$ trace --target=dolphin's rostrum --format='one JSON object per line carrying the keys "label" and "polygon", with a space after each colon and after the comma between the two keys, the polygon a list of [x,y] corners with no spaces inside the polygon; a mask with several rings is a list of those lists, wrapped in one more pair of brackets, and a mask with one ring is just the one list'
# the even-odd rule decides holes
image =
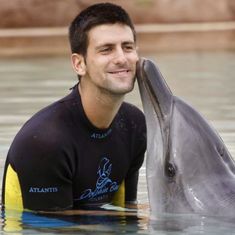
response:
{"label": "dolphin's rostrum", "polygon": [[147,173],[147,180],[151,214],[152,220],[158,215],[166,213],[195,213],[203,215],[213,215],[230,216],[235,217],[235,164],[222,140],[217,133],[210,125],[197,111],[180,99],[174,96],[168,87],[162,75],[157,67],[152,61],[144,59],[140,59],[137,68],[137,77],[147,124],[147,161],[146,165]]}

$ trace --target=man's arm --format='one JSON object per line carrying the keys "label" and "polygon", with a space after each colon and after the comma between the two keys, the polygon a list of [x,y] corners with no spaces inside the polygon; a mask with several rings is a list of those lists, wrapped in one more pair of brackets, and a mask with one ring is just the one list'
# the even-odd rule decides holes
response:
{"label": "man's arm", "polygon": [[[68,152],[65,145],[63,145],[55,140],[49,138],[45,135],[39,135],[35,138],[19,133],[13,142],[8,154],[5,169],[3,187],[3,203],[6,207],[11,208],[16,206],[31,210],[62,210],[71,208],[73,204],[72,193],[72,175],[69,162],[68,161]],[[15,185],[15,190],[12,190],[12,185]]]}

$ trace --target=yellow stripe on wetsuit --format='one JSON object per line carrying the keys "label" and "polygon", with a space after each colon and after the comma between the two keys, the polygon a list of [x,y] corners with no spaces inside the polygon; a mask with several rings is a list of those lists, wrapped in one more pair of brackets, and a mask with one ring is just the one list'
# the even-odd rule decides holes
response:
{"label": "yellow stripe on wetsuit", "polygon": [[112,202],[112,204],[116,206],[125,207],[125,182],[123,181],[118,190],[114,195]]}
{"label": "yellow stripe on wetsuit", "polygon": [[5,190],[4,194],[5,201],[4,205],[6,209],[12,209],[19,210],[23,210],[23,206],[22,195],[18,177],[16,172],[13,169],[9,163],[7,169],[5,181]]}

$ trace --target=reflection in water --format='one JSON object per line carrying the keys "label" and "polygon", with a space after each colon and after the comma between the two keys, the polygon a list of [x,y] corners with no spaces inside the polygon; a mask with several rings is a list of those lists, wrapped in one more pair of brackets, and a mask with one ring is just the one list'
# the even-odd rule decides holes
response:
{"label": "reflection in water", "polygon": [[228,235],[235,234],[235,220],[230,218],[216,217],[207,217],[193,214],[181,215],[161,215],[154,221],[149,221],[148,216],[139,214],[139,212],[131,212],[103,211],[86,211],[76,212],[72,214],[68,213],[47,214],[28,212],[6,211],[3,217],[3,225],[2,230],[7,233],[10,233],[15,235],[30,234],[93,234],[155,234],[160,235],[207,234],[219,234]]}
{"label": "reflection in water", "polygon": [[[143,56],[156,60],[167,82],[174,94],[182,98],[193,106],[207,118],[219,132],[231,154],[235,158],[235,76],[234,72],[235,64],[235,52],[218,52],[166,53],[154,55],[148,53]],[[52,58],[2,59],[0,63],[0,171],[1,181],[5,158],[10,144],[18,130],[29,117],[43,107],[68,94],[70,88],[76,83],[77,79],[71,68],[68,58]],[[192,215],[183,216],[159,217],[157,221],[148,226],[148,208],[136,213],[127,213],[112,215],[92,213],[94,214],[60,215],[43,215],[27,212],[22,213],[14,211],[8,211],[2,214],[2,231],[11,231],[15,234],[53,234],[58,233],[65,234],[91,234],[95,232],[99,234],[118,234],[123,233],[132,234],[232,234],[235,230],[231,221],[214,218],[208,218]],[[138,197],[141,204],[147,204],[147,190],[145,176],[145,167],[141,167]],[[127,100],[141,107],[137,86],[134,91],[127,96]]]}
{"label": "reflection in water", "polygon": [[77,211],[73,213],[68,213],[64,212],[58,213],[36,213],[27,211],[23,212],[16,211],[12,210],[6,210],[3,215],[3,232],[10,232],[16,234],[22,234],[26,231],[31,234],[46,233],[44,232],[53,234],[58,233],[81,234],[93,234],[94,232],[97,234],[122,234],[120,233],[129,234],[129,233],[134,234],[142,230],[146,232],[148,216],[139,215],[139,212],[124,212],[100,210],[98,211]]}
{"label": "reflection in water", "polygon": [[230,218],[214,217],[207,217],[199,215],[191,214],[181,215],[175,214],[177,215],[167,215],[161,216],[155,221],[151,221],[149,225],[149,230],[150,234],[172,234],[176,235],[187,234],[191,234],[195,235],[202,234],[208,235],[209,234],[221,234],[225,235],[234,234],[235,227],[234,222],[235,220]]}

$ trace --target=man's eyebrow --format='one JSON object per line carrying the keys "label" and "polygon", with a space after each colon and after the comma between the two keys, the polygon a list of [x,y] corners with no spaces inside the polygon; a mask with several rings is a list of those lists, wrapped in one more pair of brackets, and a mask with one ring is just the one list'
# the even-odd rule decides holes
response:
{"label": "man's eyebrow", "polygon": [[129,46],[134,48],[135,46],[136,48],[136,43],[132,41],[127,41],[129,42],[124,42],[123,41],[122,46]]}
{"label": "man's eyebrow", "polygon": [[124,41],[122,44],[126,45],[124,44],[130,44],[135,45],[135,42],[133,41]]}
{"label": "man's eyebrow", "polygon": [[[115,43],[106,43],[99,45],[95,47],[95,50],[97,50],[101,49],[105,47],[114,47],[115,45]],[[125,41],[120,44],[124,45],[133,45],[137,44],[133,41]]]}

